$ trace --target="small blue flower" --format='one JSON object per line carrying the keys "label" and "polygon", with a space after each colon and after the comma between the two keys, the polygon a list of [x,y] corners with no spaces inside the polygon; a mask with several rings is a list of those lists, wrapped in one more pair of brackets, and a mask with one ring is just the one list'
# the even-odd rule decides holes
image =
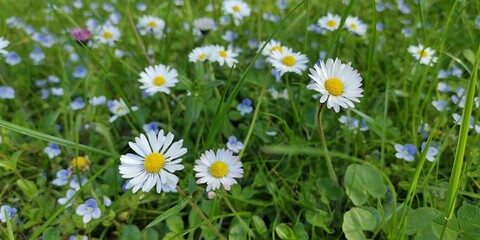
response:
{"label": "small blue flower", "polygon": [[53,185],[58,186],[62,186],[67,184],[69,180],[70,176],[70,172],[69,171],[65,169],[60,169],[56,174],[56,180],[55,178],[52,182]]}
{"label": "small blue flower", "polygon": [[229,42],[232,42],[238,38],[238,34],[232,31],[228,31],[230,30],[226,31],[224,35],[222,35],[222,39]]}
{"label": "small blue flower", "polygon": [[443,82],[439,82],[437,85],[437,89],[438,91],[446,93],[451,91],[453,89],[450,86]]}
{"label": "small blue flower", "polygon": [[405,28],[401,30],[401,32],[406,38],[410,38],[412,33],[412,29],[410,28]]}
{"label": "small blue flower", "polygon": [[78,179],[78,177],[77,176],[73,176],[72,180],[71,180],[69,185],[71,188],[76,190],[77,191],[79,190],[81,186],[85,185],[87,181],[83,176],[80,176],[81,184],[79,184]]}
{"label": "small blue flower", "polygon": [[[438,150],[438,149],[430,145],[427,151],[426,159],[431,162],[433,162],[435,159],[439,151]],[[421,152],[423,153],[424,149],[425,151],[426,142],[423,142],[421,146]]]}
{"label": "small blue flower", "polygon": [[87,75],[87,71],[83,66],[79,65],[77,65],[73,73],[73,77],[78,78],[82,78],[86,76]]}
{"label": "small blue flower", "polygon": [[274,77],[276,81],[277,82],[281,82],[281,78],[282,76],[280,72],[281,71],[275,70],[277,69],[273,69],[272,68],[271,73]]}
{"label": "small blue flower", "polygon": [[70,108],[73,110],[79,110],[84,108],[85,106],[85,104],[82,98],[81,97],[77,97],[74,101],[70,103]]}
{"label": "small blue flower", "polygon": [[137,10],[142,11],[142,12],[146,10],[147,9],[147,5],[142,2],[138,2],[136,6]]}
{"label": "small blue flower", "polygon": [[447,102],[443,100],[434,100],[433,99],[432,104],[438,111],[443,111],[447,109]]}
{"label": "small blue flower", "polygon": [[251,38],[250,40],[249,38],[248,44],[249,48],[253,49],[257,49],[258,47],[258,40],[257,42],[256,38]]}
{"label": "small blue flower", "polygon": [[219,20],[219,21],[221,25],[228,25],[229,21],[230,21],[229,17],[224,15],[225,16],[221,16]]}
{"label": "small blue flower", "polygon": [[93,105],[93,106],[97,106],[102,105],[106,103],[106,97],[104,96],[95,96],[91,99],[90,99],[89,103]]}
{"label": "small blue flower", "polygon": [[105,196],[103,198],[103,202],[106,207],[109,207],[112,203],[111,199],[109,197]]}
{"label": "small blue flower", "polygon": [[459,78],[462,78],[463,70],[458,67],[456,66],[458,65],[453,64],[455,65],[452,65],[451,75]]}
{"label": "small blue flower", "polygon": [[445,69],[440,69],[437,76],[438,79],[443,79],[447,78],[451,76],[451,72],[449,71],[443,70]]}
{"label": "small blue flower", "polygon": [[237,107],[237,109],[240,113],[242,117],[243,116],[252,112],[253,111],[252,102],[249,98],[245,98]]}
{"label": "small blue flower", "polygon": [[384,29],[384,23],[380,22],[376,24],[376,30],[379,31],[383,31]]}
{"label": "small blue flower", "polygon": [[402,145],[400,144],[395,144],[394,146],[397,153],[394,155],[399,159],[403,159],[409,162],[413,161],[414,159],[414,155],[417,151],[415,145],[411,144]]}
{"label": "small blue flower", "polygon": [[228,142],[226,144],[227,148],[234,152],[234,153],[238,153],[242,150],[244,146],[242,142],[238,141],[236,137],[235,136],[231,136],[228,138]]}
{"label": "small blue flower", "polygon": [[57,77],[53,75],[49,75],[48,78],[48,82],[53,83],[59,83],[60,81],[61,80]]}
{"label": "small blue flower", "polygon": [[475,24],[477,29],[480,29],[480,16],[477,16],[476,20],[475,18]]}
{"label": "small blue flower", "polygon": [[12,65],[12,66],[17,64],[21,62],[21,58],[15,53],[17,52],[12,51],[10,52],[6,55],[6,57],[5,62],[10,65]]}
{"label": "small blue flower", "polygon": [[91,198],[91,199],[86,200],[84,204],[80,204],[76,209],[76,214],[80,216],[83,216],[83,223],[87,223],[91,221],[92,218],[96,219],[100,218],[101,214],[101,212],[99,208],[95,199]]}
{"label": "small blue flower", "polygon": [[[59,198],[57,201],[59,204],[64,205],[69,199],[73,197],[73,195],[77,192],[73,189],[69,189],[66,194],[66,197],[64,198]],[[74,203],[75,199],[74,197],[74,199],[64,208],[68,208],[69,207]]]}
{"label": "small blue flower", "polygon": [[0,99],[11,99],[15,98],[15,90],[13,88],[4,86],[0,86]]}
{"label": "small blue flower", "polygon": [[257,69],[263,69],[265,65],[265,60],[262,58],[257,58],[257,59],[254,64],[254,67]]}
{"label": "small blue flower", "polygon": [[57,96],[62,96],[64,95],[64,91],[63,88],[59,87],[60,88],[51,88],[50,90],[52,94],[52,95]]}
{"label": "small blue flower", "polygon": [[115,9],[112,4],[106,3],[102,5],[103,10],[108,11],[106,12],[111,12],[115,10]]}
{"label": "small blue flower", "polygon": [[278,10],[284,11],[287,7],[287,1],[285,0],[280,0],[278,2],[277,0],[276,6],[280,9]]}
{"label": "small blue flower", "polygon": [[[12,219],[14,214],[17,213],[17,209],[9,206],[10,205],[2,205],[0,208],[0,221],[5,223],[7,221],[7,217],[8,216],[8,219]],[[5,216],[5,211],[6,213],[8,215],[6,215]]]}
{"label": "small blue flower", "polygon": [[42,80],[40,79],[35,81],[35,86],[39,88],[43,87],[47,85],[47,81],[46,80]]}
{"label": "small blue flower", "polygon": [[33,64],[36,65],[40,63],[44,58],[45,60],[45,55],[41,49],[39,47],[35,47],[29,55],[30,58],[34,61]]}
{"label": "small blue flower", "polygon": [[51,159],[59,155],[60,155],[61,151],[58,144],[52,143],[44,149],[44,153],[46,153],[50,159]]}
{"label": "small blue flower", "polygon": [[50,95],[50,91],[47,89],[42,89],[41,92],[41,99],[47,99],[49,96]]}
{"label": "small blue flower", "polygon": [[144,125],[143,126],[144,131],[147,133],[151,131],[155,131],[153,132],[158,133],[159,129],[159,125],[158,122],[151,122],[149,123],[148,123]]}

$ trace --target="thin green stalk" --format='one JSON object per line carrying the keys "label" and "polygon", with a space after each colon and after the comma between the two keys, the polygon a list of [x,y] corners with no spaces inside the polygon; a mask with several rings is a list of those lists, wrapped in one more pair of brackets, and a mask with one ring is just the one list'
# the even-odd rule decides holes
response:
{"label": "thin green stalk", "polygon": [[9,214],[5,208],[4,213],[4,215],[6,218],[7,229],[8,237],[9,240],[15,240],[14,236],[13,229],[10,219]]}
{"label": "thin green stalk", "polygon": [[338,180],[333,167],[330,156],[328,150],[325,138],[323,129],[321,116],[325,105],[325,103],[322,103],[319,108],[318,111],[317,115],[318,127],[321,140],[324,152],[325,152],[326,162],[329,174],[330,177],[333,183],[338,186],[339,185]]}
{"label": "thin green stalk", "polygon": [[229,200],[227,194],[226,195],[225,191],[221,191],[223,199],[229,208],[233,213],[237,219],[241,224],[243,226],[249,237],[249,239],[254,235],[253,231],[250,229],[248,225],[240,216]]}
{"label": "thin green stalk", "polygon": [[462,178],[463,173],[462,170],[468,135],[471,115],[474,103],[475,91],[478,70],[478,66],[480,58],[480,48],[478,48],[475,62],[472,73],[467,90],[465,105],[462,115],[462,119],[455,157],[452,171],[448,187],[445,216],[446,222],[443,229],[441,237],[443,237],[444,232],[446,228],[448,221],[453,217],[456,204],[457,196]]}
{"label": "thin green stalk", "polygon": [[192,208],[203,220],[206,223],[210,230],[212,230],[219,239],[226,240],[226,238],[213,226],[211,222],[198,207],[178,185],[176,188],[176,189],[184,198],[188,198],[188,203]]}

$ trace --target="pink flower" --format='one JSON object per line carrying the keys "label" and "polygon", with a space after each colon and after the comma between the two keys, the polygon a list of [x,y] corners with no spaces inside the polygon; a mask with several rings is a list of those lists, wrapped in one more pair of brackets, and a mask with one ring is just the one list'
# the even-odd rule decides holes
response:
{"label": "pink flower", "polygon": [[70,30],[71,35],[77,42],[81,42],[85,44],[90,39],[90,35],[91,35],[90,31],[85,29],[86,30],[82,29],[77,28]]}

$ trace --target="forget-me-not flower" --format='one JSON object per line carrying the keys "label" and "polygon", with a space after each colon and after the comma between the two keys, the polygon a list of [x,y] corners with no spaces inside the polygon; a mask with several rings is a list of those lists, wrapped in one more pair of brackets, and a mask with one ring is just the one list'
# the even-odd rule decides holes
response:
{"label": "forget-me-not flower", "polygon": [[[69,199],[73,197],[73,195],[77,192],[73,189],[68,189],[66,193],[66,197],[64,198],[59,198],[57,201],[59,204],[64,205]],[[75,199],[75,198],[65,207],[67,208],[69,207],[74,203]]]}
{"label": "forget-me-not flower", "polygon": [[91,199],[86,200],[84,204],[80,204],[76,209],[76,214],[80,216],[83,216],[83,223],[87,224],[86,223],[90,222],[92,218],[96,219],[100,218],[101,214],[101,212],[95,199],[91,198]]}
{"label": "forget-me-not flower", "polygon": [[0,208],[0,221],[5,223],[7,220],[7,215],[9,220],[10,220],[14,217],[13,216],[17,211],[17,209],[9,206],[10,205],[2,205]]}
{"label": "forget-me-not flower", "polygon": [[244,98],[241,103],[237,106],[237,110],[240,112],[241,116],[245,116],[244,115],[252,112],[253,111],[252,102],[249,98]]}
{"label": "forget-me-not flower", "polygon": [[226,144],[227,148],[234,152],[234,153],[238,153],[242,150],[244,146],[242,142],[237,140],[238,139],[234,136],[230,136],[228,139],[228,142]]}
{"label": "forget-me-not flower", "polygon": [[68,183],[70,176],[70,172],[66,169],[62,169],[58,171],[57,170],[56,176],[56,180],[55,178],[52,182],[53,185],[60,186],[66,185]]}
{"label": "forget-me-not flower", "polygon": [[58,144],[52,143],[44,149],[44,153],[46,153],[50,159],[51,159],[59,155],[60,155],[61,151]]}
{"label": "forget-me-not flower", "polygon": [[399,159],[403,159],[409,162],[413,161],[414,159],[414,155],[417,151],[415,145],[411,144],[402,145],[400,144],[395,144],[394,146],[397,153],[394,155]]}
{"label": "forget-me-not flower", "polygon": [[11,99],[15,98],[15,90],[13,88],[4,86],[0,86],[0,99]]}

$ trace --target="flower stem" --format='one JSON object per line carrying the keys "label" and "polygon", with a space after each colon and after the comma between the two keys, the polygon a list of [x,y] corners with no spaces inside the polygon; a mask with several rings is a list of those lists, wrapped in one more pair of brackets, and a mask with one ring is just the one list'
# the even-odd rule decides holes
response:
{"label": "flower stem", "polygon": [[[222,240],[226,240],[226,238],[221,234],[204,214],[198,207],[191,199],[192,198],[188,198],[188,203],[192,208],[203,220],[207,225],[215,234],[218,238]],[[187,194],[178,186],[177,185],[176,189],[180,194],[183,197],[187,198]]]}
{"label": "flower stem", "polygon": [[332,182],[336,184],[338,186],[339,184],[330,158],[326,142],[323,129],[321,116],[322,116],[323,109],[326,103],[322,103],[319,108],[318,110],[317,117],[319,132],[321,140],[325,154],[327,166],[330,178],[331,178]]}

